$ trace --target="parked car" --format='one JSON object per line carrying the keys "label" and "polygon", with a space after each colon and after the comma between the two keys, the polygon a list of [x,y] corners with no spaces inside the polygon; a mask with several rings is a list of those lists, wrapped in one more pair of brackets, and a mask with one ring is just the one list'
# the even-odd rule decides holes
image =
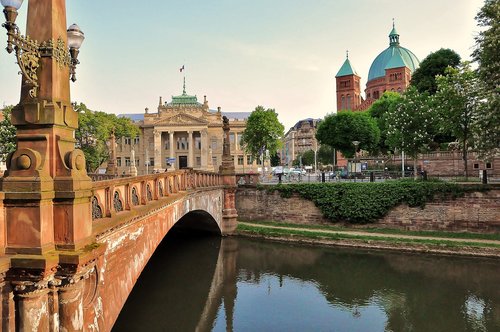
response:
{"label": "parked car", "polygon": [[306,171],[298,168],[294,168],[296,169],[291,169],[290,172],[291,174],[300,175],[306,175]]}

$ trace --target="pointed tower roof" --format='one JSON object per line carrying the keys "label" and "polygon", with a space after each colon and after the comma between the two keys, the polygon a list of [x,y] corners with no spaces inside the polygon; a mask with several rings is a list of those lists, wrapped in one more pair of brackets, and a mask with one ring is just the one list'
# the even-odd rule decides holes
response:
{"label": "pointed tower roof", "polygon": [[338,72],[335,77],[340,77],[344,76],[353,75],[359,76],[355,70],[352,66],[348,57],[348,53],[347,51],[346,59]]}

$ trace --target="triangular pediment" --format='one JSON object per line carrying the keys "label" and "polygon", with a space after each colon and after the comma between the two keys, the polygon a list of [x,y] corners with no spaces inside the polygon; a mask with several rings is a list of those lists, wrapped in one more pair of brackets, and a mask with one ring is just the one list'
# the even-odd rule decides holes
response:
{"label": "triangular pediment", "polygon": [[204,119],[195,117],[187,114],[183,114],[182,113],[174,115],[173,116],[160,119],[153,124],[158,125],[167,125],[165,126],[172,125],[179,126],[200,125],[204,125],[208,124],[208,121]]}

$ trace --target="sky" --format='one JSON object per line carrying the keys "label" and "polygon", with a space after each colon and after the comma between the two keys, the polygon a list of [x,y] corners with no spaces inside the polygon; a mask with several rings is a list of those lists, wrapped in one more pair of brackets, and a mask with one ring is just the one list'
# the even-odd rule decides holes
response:
{"label": "sky", "polygon": [[[184,75],[188,94],[197,95],[199,102],[206,94],[211,110],[220,106],[225,112],[251,112],[258,105],[275,109],[286,131],[298,121],[307,118],[321,118],[336,111],[335,76],[343,63],[348,49],[350,62],[361,77],[361,88],[365,87],[370,65],[377,55],[390,45],[388,37],[394,19],[401,45],[409,49],[421,60],[430,53],[442,48],[452,48],[465,60],[470,60],[475,38],[479,30],[474,18],[484,0],[229,0],[150,0],[136,2],[125,0],[66,0],[68,26],[76,22],[85,34],[85,40],[80,51],[76,82],[71,84],[71,101],[83,102],[92,110],[118,114],[129,113],[143,113],[146,107],[152,112],[156,112],[160,97],[169,102],[172,96],[181,94]],[[4,51],[0,53],[0,106],[15,104],[19,101],[20,81],[15,56]],[[24,1],[17,22],[24,33],[28,1]],[[0,32],[0,48],[6,46],[6,32]],[[184,65],[183,73],[178,70]]]}

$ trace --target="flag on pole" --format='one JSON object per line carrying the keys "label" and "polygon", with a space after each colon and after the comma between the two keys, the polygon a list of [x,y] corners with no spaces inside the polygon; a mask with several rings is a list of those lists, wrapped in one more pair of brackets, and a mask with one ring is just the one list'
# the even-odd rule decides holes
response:
{"label": "flag on pole", "polygon": [[182,72],[184,69],[184,65],[180,68],[180,72]]}

